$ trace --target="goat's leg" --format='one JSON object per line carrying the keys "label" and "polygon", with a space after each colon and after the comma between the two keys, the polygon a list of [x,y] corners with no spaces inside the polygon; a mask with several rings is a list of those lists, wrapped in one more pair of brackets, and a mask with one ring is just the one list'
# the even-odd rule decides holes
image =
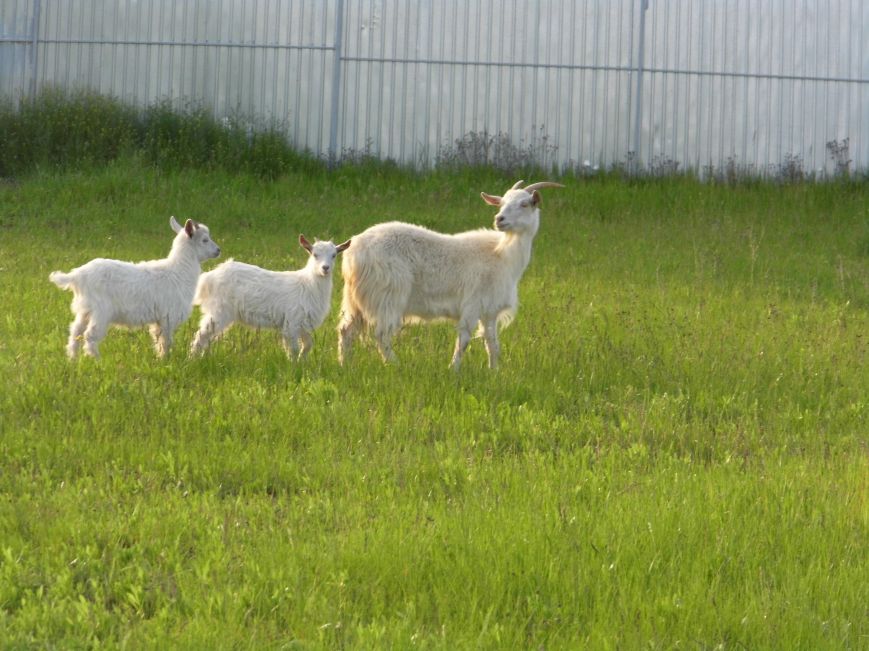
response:
{"label": "goat's leg", "polygon": [[196,356],[202,354],[212,341],[220,336],[229,324],[226,320],[219,319],[210,314],[204,314],[201,319],[199,328],[191,345],[190,356]]}
{"label": "goat's leg", "polygon": [[148,326],[149,333],[152,339],[154,350],[157,356],[161,358],[164,357],[165,353],[163,342],[163,328],[160,323],[155,323]]}
{"label": "goat's leg", "polygon": [[298,357],[299,347],[298,343],[299,333],[295,328],[290,328],[286,327],[282,329],[282,340],[284,349],[289,359],[293,361]]}
{"label": "goat's leg", "polygon": [[92,313],[87,327],[84,333],[84,350],[85,354],[99,359],[99,344],[106,335],[109,327],[109,322],[98,315]]}
{"label": "goat's leg", "polygon": [[483,335],[488,356],[489,368],[493,369],[497,368],[500,351],[500,345],[498,340],[497,323],[496,318],[487,318],[482,319]]}
{"label": "goat's leg", "polygon": [[300,333],[301,344],[301,348],[299,356],[300,359],[305,359],[314,346],[313,338],[310,332],[303,330]]}
{"label": "goat's leg", "polygon": [[459,371],[463,355],[467,348],[471,339],[471,321],[461,319],[457,326],[458,334],[455,347],[454,352],[450,366],[454,371]]}
{"label": "goat's leg", "polygon": [[364,325],[364,320],[362,312],[352,307],[345,306],[341,314],[341,320],[338,327],[338,356],[339,364],[344,364],[349,358],[352,346],[354,341],[361,331]]}
{"label": "goat's leg", "polygon": [[160,323],[160,335],[158,339],[157,354],[160,359],[165,359],[171,348],[173,341],[174,333],[178,325],[177,323],[168,322],[168,323]]}
{"label": "goat's leg", "polygon": [[394,363],[398,361],[392,349],[392,339],[394,335],[400,328],[400,324],[388,323],[378,323],[375,327],[375,341],[379,351],[385,363]]}
{"label": "goat's leg", "polygon": [[155,352],[158,358],[165,359],[171,348],[174,332],[178,324],[170,321],[160,321],[149,326],[149,331],[153,341]]}
{"label": "goat's leg", "polygon": [[81,339],[88,325],[88,315],[85,313],[77,313],[73,321],[70,326],[70,333],[66,350],[69,358],[74,359],[78,353],[81,346]]}

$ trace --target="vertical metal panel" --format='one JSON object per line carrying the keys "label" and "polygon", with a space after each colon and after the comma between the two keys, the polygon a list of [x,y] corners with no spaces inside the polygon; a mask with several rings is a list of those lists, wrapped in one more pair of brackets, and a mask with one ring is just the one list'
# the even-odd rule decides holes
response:
{"label": "vertical metal panel", "polygon": [[38,41],[40,37],[39,22],[41,18],[41,3],[35,0],[10,0],[0,4],[0,92],[13,101],[17,102],[33,92],[33,86],[38,64]]}
{"label": "vertical metal panel", "polygon": [[26,13],[29,13],[26,5],[21,8],[19,1],[0,4],[0,63],[0,90],[4,95],[16,100],[21,98],[24,83],[23,76],[23,62],[27,54],[27,50],[30,33],[26,26]]}
{"label": "vertical metal panel", "polygon": [[330,108],[329,155],[330,163],[336,161],[338,154],[338,129],[341,74],[341,61],[344,15],[344,5],[343,0],[338,0],[336,11],[334,42],[335,49],[333,59],[331,95]]}
{"label": "vertical metal panel", "polygon": [[[801,162],[806,171],[831,170],[825,143],[851,135],[852,153],[859,148],[857,134],[866,133],[859,125],[866,115],[865,93],[869,68],[853,54],[862,42],[860,20],[867,9],[863,6],[855,16],[853,0],[821,3],[814,0],[751,2],[744,0],[723,0],[713,3],[701,0],[671,0],[667,2],[651,2],[648,55],[649,99],[643,124],[644,162],[649,165],[654,157],[671,158],[691,167],[722,166],[729,161],[760,171],[781,165],[788,157]],[[675,146],[674,137],[684,138],[690,146]],[[860,154],[860,166],[865,167],[866,157]],[[674,55],[687,52],[688,58]]]}

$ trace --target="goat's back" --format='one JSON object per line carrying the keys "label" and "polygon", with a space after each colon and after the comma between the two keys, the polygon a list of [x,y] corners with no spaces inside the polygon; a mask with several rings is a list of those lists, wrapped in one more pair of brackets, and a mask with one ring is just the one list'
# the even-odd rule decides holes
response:
{"label": "goat's back", "polygon": [[74,291],[73,312],[87,312],[99,314],[103,318],[118,324],[135,326],[156,322],[167,316],[176,315],[176,319],[183,320],[191,311],[194,288],[193,282],[183,282],[166,259],[134,263],[111,259],[97,258],[65,274],[52,274],[51,279],[59,286]]}
{"label": "goat's back", "polygon": [[303,271],[273,271],[250,264],[229,259],[212,270],[201,275],[197,286],[196,303],[200,304],[211,297],[227,299],[256,296],[264,299],[270,296],[277,300],[295,293],[303,279]]}
{"label": "goat's back", "polygon": [[114,259],[96,258],[72,270],[61,279],[76,290],[85,293],[101,294],[122,296],[127,295],[137,295],[140,291],[149,289],[152,284],[159,283],[168,276],[169,270],[165,259],[134,263]]}
{"label": "goat's back", "polygon": [[492,230],[482,229],[451,235],[439,233],[420,226],[399,222],[389,222],[376,225],[353,237],[353,244],[344,254],[342,273],[344,281],[345,302],[358,307],[368,321],[395,320],[417,317],[423,319],[458,318],[463,298],[493,274],[499,259],[498,247],[503,235]]}
{"label": "goat's back", "polygon": [[330,278],[315,278],[307,268],[294,271],[274,271],[230,259],[200,277],[195,301],[205,312],[225,314],[236,320],[258,327],[275,327],[283,323],[292,322],[310,331],[320,325],[328,313],[332,283]]}
{"label": "goat's back", "polygon": [[465,269],[474,262],[496,257],[496,248],[501,239],[500,233],[486,229],[475,230],[452,235],[436,232],[421,226],[400,222],[388,222],[373,226],[352,238],[354,244],[344,253],[342,268],[346,283],[348,274],[353,282],[356,272],[364,276],[381,269],[391,278],[399,279],[408,274],[420,275],[436,273],[441,271]]}

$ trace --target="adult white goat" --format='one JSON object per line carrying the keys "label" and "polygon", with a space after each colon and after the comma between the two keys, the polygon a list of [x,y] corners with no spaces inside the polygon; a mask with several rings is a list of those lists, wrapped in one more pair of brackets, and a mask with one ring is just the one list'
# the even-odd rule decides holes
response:
{"label": "adult white goat", "polygon": [[550,182],[538,182],[522,188],[523,181],[519,181],[501,197],[480,193],[484,201],[499,208],[494,221],[495,230],[483,229],[451,235],[438,233],[416,225],[394,222],[378,224],[353,238],[354,247],[344,258],[342,266],[344,285],[339,332],[339,360],[342,364],[348,358],[354,339],[365,326],[373,328],[375,341],[385,362],[394,361],[391,339],[404,322],[426,321],[445,318],[456,322],[458,334],[451,365],[457,371],[475,326],[479,323],[485,341],[490,369],[497,366],[500,349],[497,330],[499,322],[508,324],[517,310],[519,281],[530,260],[533,240],[539,227],[540,188],[565,186]]}
{"label": "adult white goat", "polygon": [[76,317],[71,325],[67,349],[68,357],[73,358],[78,354],[83,336],[85,354],[99,358],[99,344],[106,334],[110,325],[133,327],[148,325],[158,357],[165,357],[171,347],[174,331],[191,315],[194,295],[202,261],[219,256],[221,248],[211,239],[208,227],[189,219],[182,228],[172,216],[169,224],[176,233],[169,256],[164,259],[133,263],[109,259],[97,258],[67,273],[55,271],[48,278],[61,289],[71,290],[74,295],[71,308]]}
{"label": "adult white goat", "polygon": [[[336,256],[350,246],[350,240],[336,246],[332,241],[310,243],[301,234],[298,243],[310,253],[307,263],[301,270],[278,272],[231,260],[202,275],[198,283],[195,304],[200,305],[203,313],[198,331],[191,347],[191,355],[201,354],[213,339],[217,338],[235,321],[254,327],[279,329],[282,333],[284,348],[290,358],[306,356],[313,346],[312,332],[323,323],[330,310],[333,270]],[[297,345],[301,339],[301,353]]]}

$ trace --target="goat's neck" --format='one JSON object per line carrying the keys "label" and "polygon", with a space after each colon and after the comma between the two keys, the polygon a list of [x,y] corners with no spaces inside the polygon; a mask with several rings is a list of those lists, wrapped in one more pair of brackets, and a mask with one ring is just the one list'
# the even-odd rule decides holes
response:
{"label": "goat's neck", "polygon": [[331,293],[332,283],[332,275],[323,276],[318,273],[314,265],[308,265],[305,269],[307,279],[307,283],[311,290],[321,295]]}
{"label": "goat's neck", "polygon": [[537,228],[531,230],[519,232],[510,232],[502,234],[502,240],[498,246],[498,250],[511,270],[513,275],[517,279],[521,277],[530,262],[533,242]]}
{"label": "goat's neck", "polygon": [[179,273],[188,274],[195,277],[199,275],[201,271],[201,265],[195,251],[191,247],[179,246],[173,246],[167,259],[168,265],[176,269]]}

